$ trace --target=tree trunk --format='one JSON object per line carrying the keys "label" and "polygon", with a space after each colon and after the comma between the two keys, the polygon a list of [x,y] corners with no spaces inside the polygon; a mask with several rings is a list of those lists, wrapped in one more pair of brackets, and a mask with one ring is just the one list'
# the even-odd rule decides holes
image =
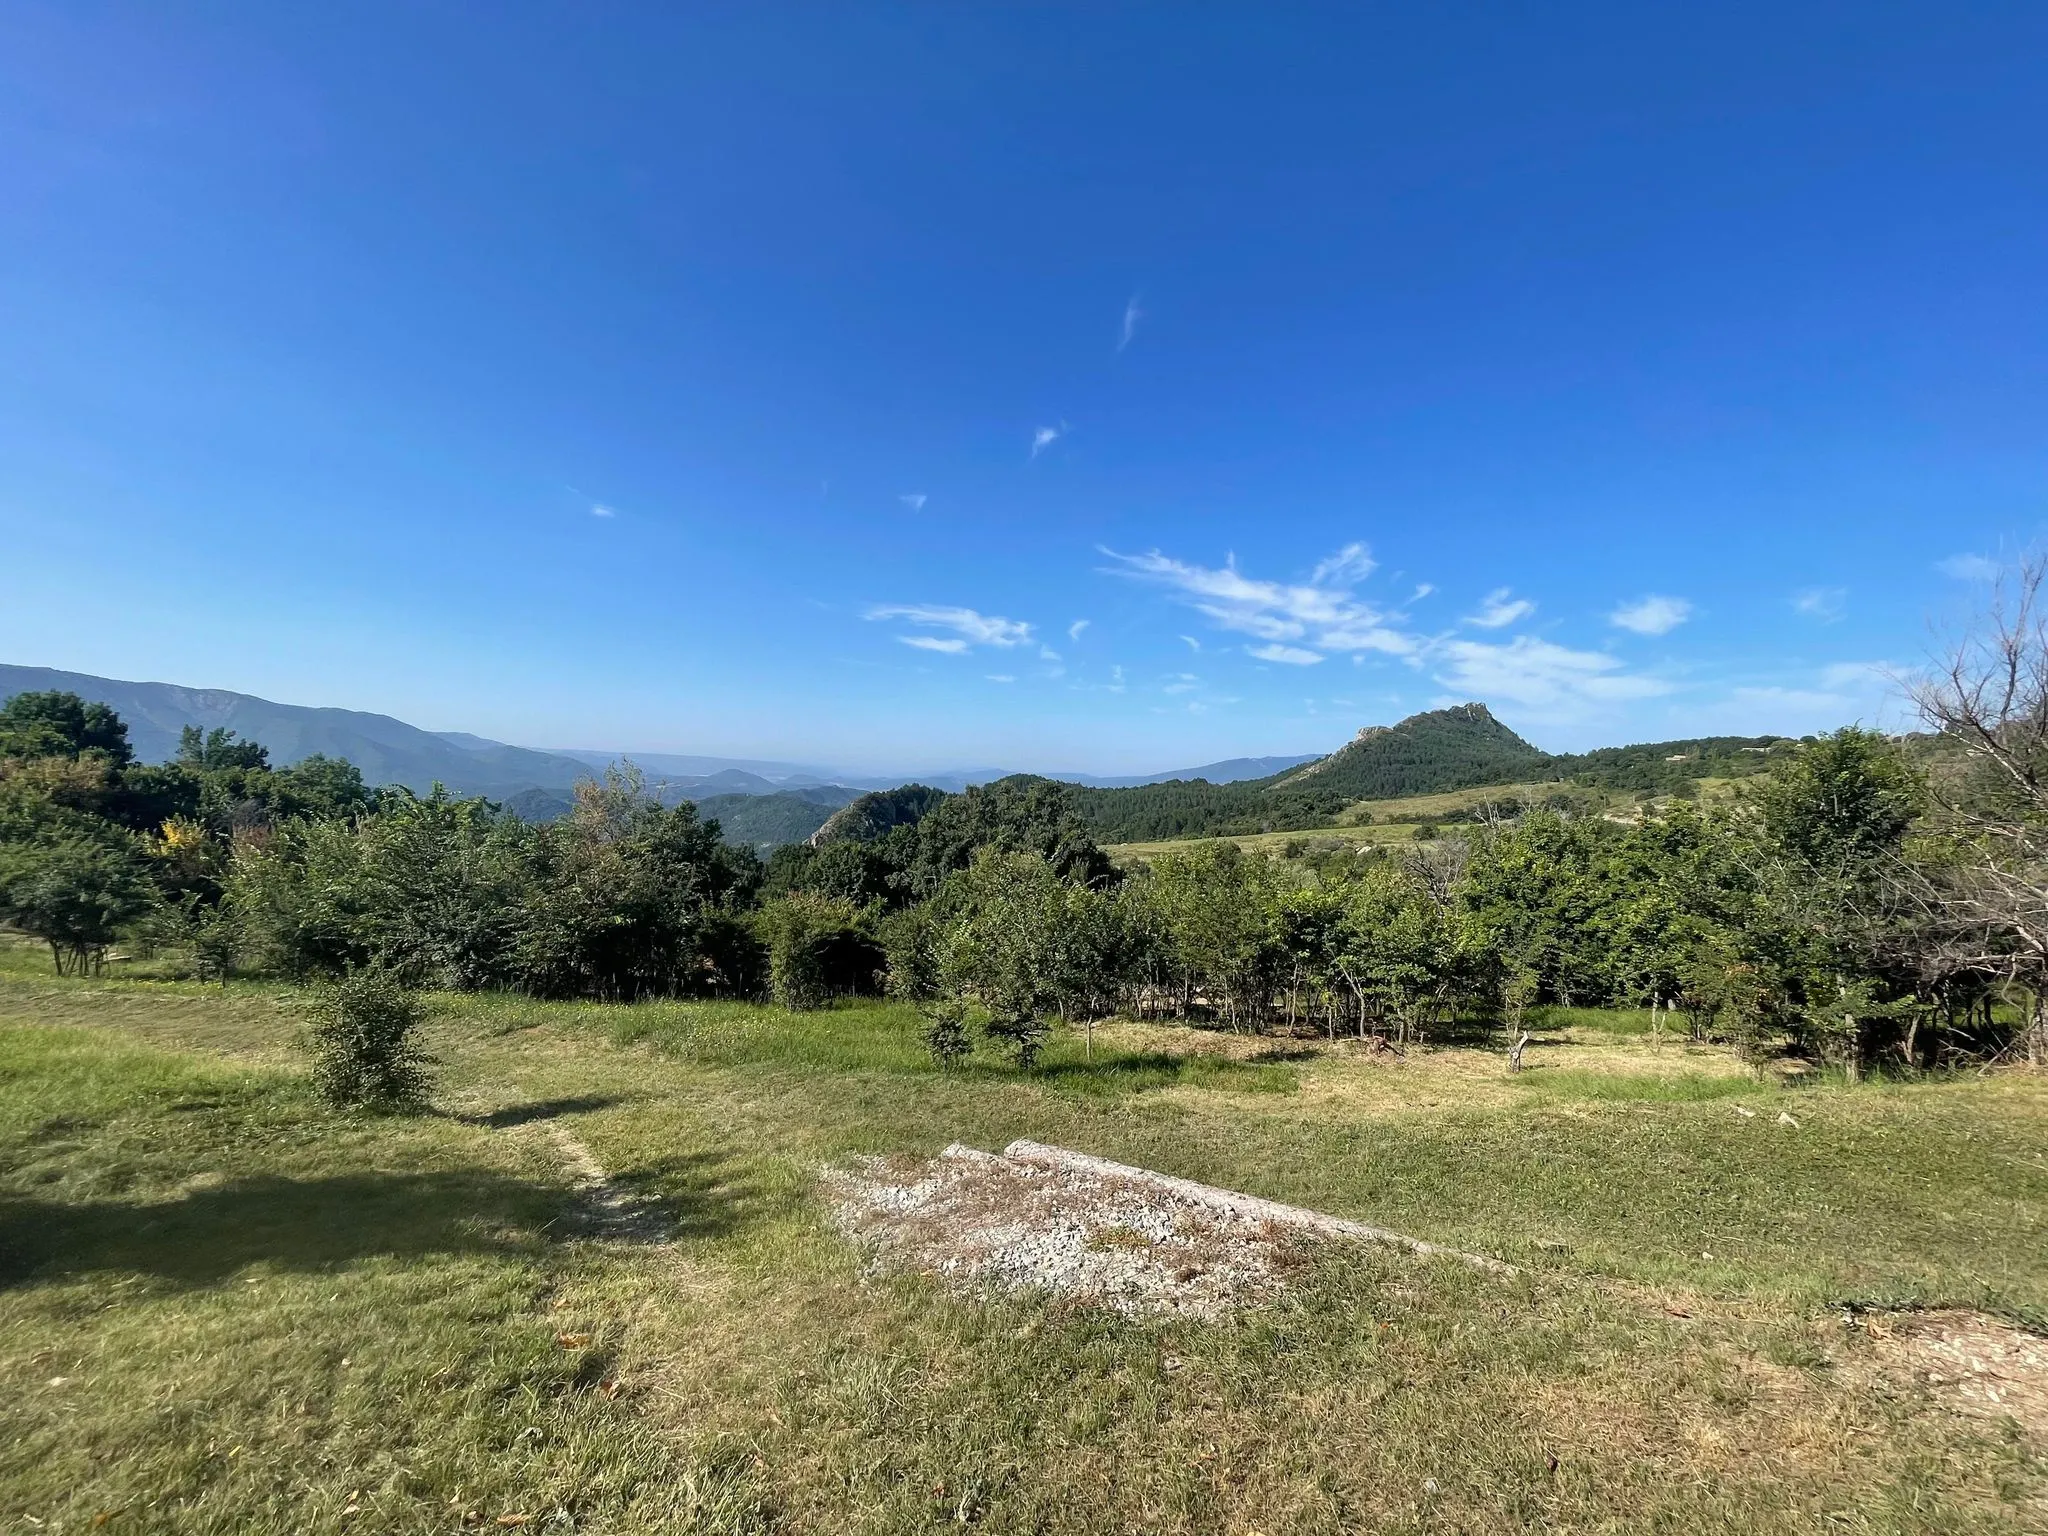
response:
{"label": "tree trunk", "polygon": [[1518,1073],[1522,1068],[1523,1054],[1532,1037],[1524,1031],[1515,1043],[1508,1056],[1508,1065],[1510,1073]]}

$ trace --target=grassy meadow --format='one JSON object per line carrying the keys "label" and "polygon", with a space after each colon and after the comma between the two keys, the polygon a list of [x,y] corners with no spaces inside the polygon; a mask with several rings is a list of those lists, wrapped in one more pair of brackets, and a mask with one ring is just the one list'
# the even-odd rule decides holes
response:
{"label": "grassy meadow", "polygon": [[[133,979],[57,980],[33,949],[0,949],[0,1531],[225,1532],[682,1531],[1325,1532],[1669,1531],[2016,1532],[2048,1528],[2048,1449],[2007,1423],[1958,1417],[1914,1386],[1879,1376],[1850,1317],[1859,1309],[1961,1304],[2037,1328],[2048,1321],[2048,1082],[2015,1075],[1845,1085],[1749,1071],[1722,1051],[1649,1036],[1645,1015],[1555,1011],[1542,1017],[1528,1072],[1506,1075],[1497,1042],[1446,1042],[1397,1061],[1352,1046],[1120,1023],[1057,1038],[1028,1078],[993,1057],[934,1072],[907,1009],[877,1002],[800,1015],[739,1004],[570,1005],[475,995],[435,1000],[436,1110],[406,1119],[339,1116],[312,1096],[287,992]],[[1039,1296],[973,1301],[918,1275],[870,1275],[819,1210],[815,1169],[852,1153],[999,1145],[1022,1135],[1371,1221],[1523,1266],[1507,1278],[1385,1250],[1324,1249],[1282,1303],[1219,1323],[1129,1320]],[[617,1181],[658,1201],[671,1242],[598,1241],[585,1232],[555,1132],[579,1137]]]}

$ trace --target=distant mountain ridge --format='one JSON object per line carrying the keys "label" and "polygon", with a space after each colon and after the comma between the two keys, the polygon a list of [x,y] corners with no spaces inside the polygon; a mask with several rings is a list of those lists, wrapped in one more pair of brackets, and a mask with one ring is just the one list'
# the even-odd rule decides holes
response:
{"label": "distant mountain ridge", "polygon": [[[317,753],[353,761],[372,785],[397,784],[424,793],[438,782],[456,794],[488,796],[529,820],[547,820],[567,810],[575,784],[628,755],[646,773],[649,788],[666,801],[693,799],[736,842],[765,846],[812,837],[829,823],[875,818],[906,793],[920,799],[909,818],[922,814],[924,797],[1012,776],[990,768],[891,779],[776,761],[655,753],[551,752],[515,747],[463,732],[429,732],[383,714],[277,703],[234,691],[115,680],[55,669],[0,664],[0,701],[22,691],[63,690],[111,706],[128,723],[132,745],[144,761],[173,757],[183,727],[225,728],[264,745],[280,767]],[[1573,755],[1550,755],[1523,739],[1477,702],[1415,714],[1391,726],[1368,726],[1338,751],[1318,757],[1243,758],[1145,776],[1064,775],[1077,815],[1103,843],[1325,826],[1349,802],[1504,784],[1570,779],[1638,793],[1660,793],[1703,776],[1735,777],[1764,767],[1777,737],[1717,737],[1609,748]]]}
{"label": "distant mountain ridge", "polygon": [[[224,728],[264,745],[280,767],[319,753],[352,761],[372,785],[397,784],[425,794],[438,782],[454,793],[487,795],[531,819],[545,819],[566,810],[574,784],[629,756],[663,800],[779,796],[792,791],[844,788],[827,811],[864,790],[891,788],[914,777],[849,773],[816,764],[670,753],[521,748],[465,732],[425,730],[389,716],[354,710],[285,704],[230,690],[112,679],[60,669],[0,664],[0,700],[27,691],[67,691],[110,706],[128,723],[132,746],[146,762],[172,758],[183,727]],[[1256,777],[1312,758],[1243,758],[1143,776],[1070,775],[1066,781],[1092,785],[1133,785],[1200,777],[1216,782]],[[967,768],[917,775],[919,781],[953,792],[1009,776],[1009,770]],[[759,813],[763,825],[793,826],[805,814],[792,809]]]}
{"label": "distant mountain ridge", "polygon": [[128,725],[131,743],[141,759],[161,762],[175,755],[180,731],[190,724],[204,729],[225,728],[263,744],[280,767],[316,754],[348,758],[371,784],[401,784],[424,794],[437,781],[457,792],[502,799],[531,788],[566,791],[591,771],[586,765],[567,758],[473,738],[480,746],[464,747],[389,716],[350,710],[281,704],[228,690],[190,688],[168,683],[119,681],[54,669],[0,664],[0,700],[25,691],[62,690],[111,706]]}

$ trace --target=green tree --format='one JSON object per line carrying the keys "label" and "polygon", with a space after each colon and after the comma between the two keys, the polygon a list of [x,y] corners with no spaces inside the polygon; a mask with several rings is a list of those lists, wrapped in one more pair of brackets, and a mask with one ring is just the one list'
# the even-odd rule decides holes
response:
{"label": "green tree", "polygon": [[198,773],[217,773],[238,770],[256,770],[269,768],[268,751],[261,743],[242,739],[232,730],[217,727],[209,731],[195,725],[188,725],[181,730],[179,746],[174,760],[181,766]]}
{"label": "green tree", "polygon": [[0,844],[0,921],[48,943],[58,974],[98,974],[109,946],[155,906],[156,894],[139,849],[127,835],[109,827],[99,835],[70,831],[35,841]]}
{"label": "green tree", "polygon": [[1247,855],[1232,842],[1208,842],[1152,860],[1143,881],[1158,919],[1182,1014],[1199,998],[1234,1027],[1263,1024],[1275,986],[1288,968],[1278,924],[1281,879],[1270,860]]}
{"label": "green tree", "polygon": [[17,693],[0,706],[0,758],[79,757],[92,755],[116,770],[125,767],[134,759],[125,723],[104,703],[88,703],[75,693],[59,691]]}
{"label": "green tree", "polygon": [[780,1006],[799,1011],[821,1008],[838,995],[875,991],[886,964],[886,954],[873,936],[868,911],[845,899],[799,892],[768,902],[756,916],[756,925],[767,947],[771,993]]}
{"label": "green tree", "polygon": [[1030,1070],[1050,1032],[1045,1017],[1059,1004],[1058,953],[1065,883],[1043,855],[984,848],[969,867],[950,880],[939,904],[954,913],[939,973],[942,995],[979,1004],[985,1012],[984,1032],[1009,1047],[1021,1069]]}
{"label": "green tree", "polygon": [[759,864],[750,851],[724,845],[716,822],[701,821],[688,801],[667,808],[646,793],[638,772],[629,766],[578,786],[575,808],[554,823],[533,829],[533,856],[518,958],[519,984],[542,995],[587,995],[611,999],[737,990],[734,968],[744,956],[732,916],[751,900],[759,879]]}

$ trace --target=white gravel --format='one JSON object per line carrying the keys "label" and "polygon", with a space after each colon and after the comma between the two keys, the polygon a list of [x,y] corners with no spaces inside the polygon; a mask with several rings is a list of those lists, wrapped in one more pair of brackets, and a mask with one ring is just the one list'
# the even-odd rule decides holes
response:
{"label": "white gravel", "polygon": [[934,1275],[969,1290],[1044,1290],[1135,1314],[1178,1314],[1208,1319],[1273,1296],[1305,1261],[1310,1236],[1272,1221],[1227,1210],[1145,1183],[1087,1170],[1042,1166],[955,1146],[936,1159],[874,1158],[824,1173],[828,1199],[840,1230],[871,1248],[878,1263]]}

